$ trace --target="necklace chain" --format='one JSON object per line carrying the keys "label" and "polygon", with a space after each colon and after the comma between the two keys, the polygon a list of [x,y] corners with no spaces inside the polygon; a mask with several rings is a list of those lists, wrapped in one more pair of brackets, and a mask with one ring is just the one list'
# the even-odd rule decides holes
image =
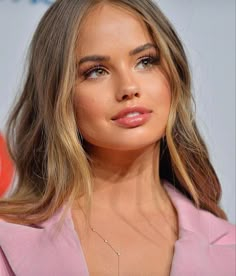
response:
{"label": "necklace chain", "polygon": [[[120,256],[121,256],[120,252],[115,249],[107,239],[104,239],[102,235],[93,228],[90,224],[89,222],[89,227],[93,233],[94,232],[100,239],[102,239],[104,243],[108,245],[115,254],[117,257],[117,271],[118,271],[117,275],[120,276]],[[170,226],[173,230],[178,237],[177,231],[175,229]]]}
{"label": "necklace chain", "polygon": [[92,228],[90,224],[89,226],[92,231],[93,232],[97,234],[103,241],[103,242],[109,246],[116,255],[117,257],[117,264],[118,276],[120,275],[120,254],[121,256],[120,252],[119,252],[115,249],[114,248],[110,243],[110,242],[102,237],[100,233],[98,233],[93,227]]}

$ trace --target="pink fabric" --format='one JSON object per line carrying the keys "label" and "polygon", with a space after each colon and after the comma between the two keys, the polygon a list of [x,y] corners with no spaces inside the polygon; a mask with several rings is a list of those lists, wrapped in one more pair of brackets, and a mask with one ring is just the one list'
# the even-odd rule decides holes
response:
{"label": "pink fabric", "polygon": [[[41,224],[34,227],[19,225],[0,221],[0,276],[66,276],[87,276],[89,275],[86,263],[80,242],[75,231],[70,211],[68,213],[64,224],[60,232],[56,236],[54,230],[55,224],[59,219],[63,209],[62,207],[53,217]],[[164,186],[170,197],[178,213],[179,225],[179,238],[175,244],[175,249],[170,276],[235,276],[236,243],[235,239],[236,231],[235,225],[216,217],[212,214],[206,211],[197,209],[190,200],[177,190],[169,183],[165,181]]]}

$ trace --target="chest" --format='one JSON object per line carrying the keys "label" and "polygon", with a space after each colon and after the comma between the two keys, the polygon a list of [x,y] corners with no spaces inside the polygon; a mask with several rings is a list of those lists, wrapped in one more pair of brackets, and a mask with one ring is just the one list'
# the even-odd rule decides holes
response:
{"label": "chest", "polygon": [[152,276],[156,275],[161,276],[169,276],[174,252],[174,245],[177,238],[176,234],[170,224],[153,217],[146,221],[142,219],[137,220],[119,220],[110,218],[109,221],[101,220],[94,220],[94,225],[99,225],[93,230],[89,227],[77,216],[75,228],[79,238],[90,276],[100,275],[137,276]]}
{"label": "chest", "polygon": [[93,244],[87,245],[83,243],[82,245],[87,265],[90,275],[116,275],[120,276],[137,275],[143,276],[150,275],[166,276],[170,275],[170,272],[174,248],[170,246],[164,246],[157,248],[153,245],[144,245],[143,243],[132,240],[131,239],[130,244],[128,244],[120,250],[120,254],[119,256],[113,251],[108,247],[107,248],[98,242],[93,242]]}

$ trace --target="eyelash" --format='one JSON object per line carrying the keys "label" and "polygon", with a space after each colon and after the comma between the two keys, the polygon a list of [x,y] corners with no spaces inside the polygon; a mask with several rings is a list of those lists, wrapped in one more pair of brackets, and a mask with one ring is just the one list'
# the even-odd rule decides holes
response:
{"label": "eyelash", "polygon": [[[160,58],[159,57],[159,56],[151,54],[141,57],[139,63],[145,61],[145,60],[149,60],[150,64],[153,65],[159,65]],[[95,71],[100,69],[104,70],[106,69],[104,69],[102,64],[97,64],[99,65],[96,65],[87,70],[83,73],[82,74],[85,79],[88,79],[90,74],[94,72]]]}

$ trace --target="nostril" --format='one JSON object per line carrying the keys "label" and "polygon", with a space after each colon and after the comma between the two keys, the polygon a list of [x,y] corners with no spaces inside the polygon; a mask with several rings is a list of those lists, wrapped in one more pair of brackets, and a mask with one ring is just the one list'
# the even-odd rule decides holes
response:
{"label": "nostril", "polygon": [[123,100],[132,99],[134,97],[140,97],[140,93],[139,92],[133,93],[135,92],[131,92],[129,93],[124,93],[121,98]]}

